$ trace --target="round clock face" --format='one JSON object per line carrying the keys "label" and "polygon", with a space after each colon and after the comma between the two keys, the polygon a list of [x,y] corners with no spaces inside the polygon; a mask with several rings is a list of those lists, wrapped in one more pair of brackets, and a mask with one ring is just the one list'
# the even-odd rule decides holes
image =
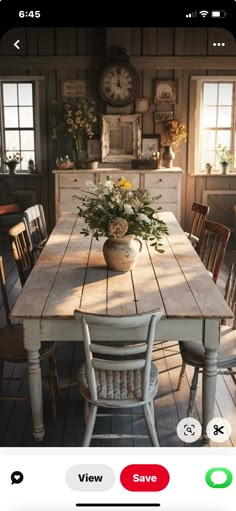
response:
{"label": "round clock face", "polygon": [[98,82],[99,92],[103,100],[109,104],[115,106],[124,106],[129,104],[137,97],[139,86],[139,77],[135,68],[128,63],[119,62],[117,63],[111,63],[105,65],[100,73]]}

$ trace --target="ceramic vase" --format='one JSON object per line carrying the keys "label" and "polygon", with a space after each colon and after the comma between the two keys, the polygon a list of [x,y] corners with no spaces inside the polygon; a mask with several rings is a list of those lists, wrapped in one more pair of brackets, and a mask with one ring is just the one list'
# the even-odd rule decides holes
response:
{"label": "ceramic vase", "polygon": [[138,257],[141,251],[142,247],[142,243],[139,239],[134,237],[134,235],[129,235],[119,238],[110,238],[105,241],[103,248],[103,252],[105,260],[109,269],[123,272],[128,271],[134,268]]}
{"label": "ceramic vase", "polygon": [[167,145],[165,147],[164,145],[164,150],[162,156],[163,162],[163,166],[167,168],[171,168],[173,165],[173,161],[175,157],[175,154],[171,146]]}

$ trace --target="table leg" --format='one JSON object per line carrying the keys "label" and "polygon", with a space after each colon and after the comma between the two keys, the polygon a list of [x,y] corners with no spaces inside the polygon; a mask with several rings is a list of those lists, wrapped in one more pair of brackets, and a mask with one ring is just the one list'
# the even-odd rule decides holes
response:
{"label": "table leg", "polygon": [[42,388],[42,381],[39,355],[40,341],[40,321],[31,319],[27,320],[24,320],[24,344],[28,354],[28,370],[29,388],[31,407],[32,412],[33,432],[34,439],[39,442],[43,440],[45,433],[43,419],[43,411]]}
{"label": "table leg", "polygon": [[206,431],[207,425],[209,421],[213,418],[214,414],[215,400],[216,392],[217,370],[217,352],[219,344],[220,327],[219,320],[205,320],[204,347],[205,345],[205,366],[203,372],[203,384],[202,388],[203,410],[203,440],[209,440]]}

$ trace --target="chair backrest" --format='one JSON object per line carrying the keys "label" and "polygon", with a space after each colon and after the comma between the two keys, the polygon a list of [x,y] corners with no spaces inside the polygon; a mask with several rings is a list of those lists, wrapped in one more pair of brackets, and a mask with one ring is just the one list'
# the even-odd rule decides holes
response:
{"label": "chair backrest", "polygon": [[23,219],[25,223],[32,245],[34,249],[38,249],[43,248],[43,246],[46,242],[48,238],[47,230],[44,212],[43,206],[41,204],[37,204],[30,207],[25,210],[23,214]]}
{"label": "chair backrest", "polygon": [[8,231],[10,239],[13,255],[15,259],[17,266],[22,287],[27,279],[34,265],[33,248],[26,229],[24,222],[20,222],[14,226]]}
{"label": "chair backrest", "polygon": [[188,238],[191,239],[192,234],[193,235],[197,238],[199,239],[201,235],[204,223],[205,217],[209,214],[210,208],[208,205],[203,204],[194,202],[192,205],[192,211],[194,212],[191,226]]}
{"label": "chair backrest", "polygon": [[219,272],[225,253],[226,248],[230,235],[230,229],[223,225],[218,223],[207,220],[204,221],[204,226],[199,242],[197,246],[197,252],[199,255],[207,270],[211,272],[214,281],[216,283]]}
{"label": "chair backrest", "polygon": [[3,304],[5,311],[7,324],[10,326],[11,325],[10,316],[10,310],[7,296],[6,287],[6,282],[3,264],[3,259],[1,255],[0,257],[0,285],[2,293]]}
{"label": "chair backrest", "polygon": [[[161,317],[162,312],[159,309],[151,312],[138,315],[113,317],[86,313],[79,310],[74,311],[75,318],[81,322],[84,342],[87,370],[87,375],[89,388],[92,399],[97,400],[97,391],[95,373],[96,369],[124,371],[143,368],[141,386],[142,400],[147,400],[150,375],[152,351],[155,334],[155,327],[156,323]],[[123,343],[121,348],[115,341],[111,346],[111,342],[113,335],[113,329],[119,329]],[[134,340],[125,342],[125,337],[127,330],[133,330]],[[104,337],[109,338],[109,342],[97,341],[97,336],[99,329]],[[138,339],[142,338],[141,342],[136,340],[137,331],[139,331]],[[97,334],[93,343],[93,333]]]}
{"label": "chair backrest", "polygon": [[231,253],[230,251],[230,269],[227,280],[225,290],[225,300],[226,300],[234,315],[233,325],[233,329],[236,329],[236,251],[232,251]]}

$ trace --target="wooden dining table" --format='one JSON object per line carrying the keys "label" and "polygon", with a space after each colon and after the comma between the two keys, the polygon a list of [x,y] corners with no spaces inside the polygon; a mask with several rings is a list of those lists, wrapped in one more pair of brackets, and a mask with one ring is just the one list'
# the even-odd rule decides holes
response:
{"label": "wooden dining table", "polygon": [[[205,348],[205,365],[203,375],[202,408],[203,436],[207,440],[206,429],[207,423],[213,418],[216,389],[217,363],[220,323],[222,319],[234,317],[232,312],[189,241],[172,212],[163,212],[158,215],[168,225],[169,235],[163,237],[164,253],[158,253],[148,242],[142,241],[142,250],[134,269],[125,273],[109,270],[106,265],[102,249],[105,239],[96,240],[92,236],[84,237],[80,232],[82,227],[81,220],[78,216],[71,214],[64,215],[60,218],[18,298],[12,311],[11,318],[23,320],[25,349],[28,353],[28,371],[33,424],[33,436],[38,441],[42,441],[45,434],[43,415],[42,386],[39,352],[42,341],[82,341],[82,331],[79,323],[74,318],[74,309],[81,309],[87,312],[116,316],[142,313],[161,307],[163,316],[156,326],[156,341],[185,340],[202,342]],[[131,331],[117,330],[112,331],[112,341],[129,340],[138,339],[136,330]],[[96,340],[111,340],[111,332],[106,331],[97,333]]]}

